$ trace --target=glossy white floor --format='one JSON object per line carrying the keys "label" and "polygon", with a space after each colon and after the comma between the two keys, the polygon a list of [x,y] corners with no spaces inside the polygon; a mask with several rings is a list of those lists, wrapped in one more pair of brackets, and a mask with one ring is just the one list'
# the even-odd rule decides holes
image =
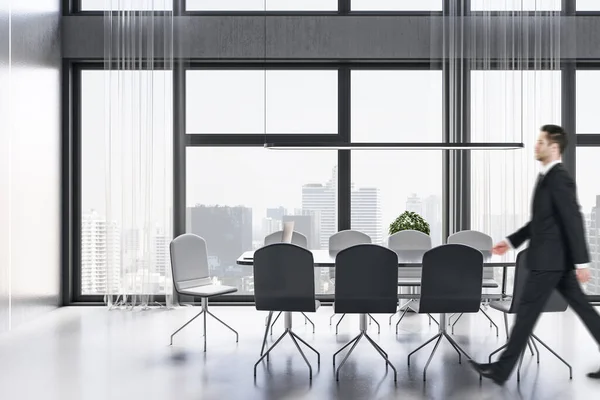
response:
{"label": "glossy white floor", "polygon": [[[438,331],[435,324],[429,326],[427,316],[410,315],[403,321],[397,337],[385,314],[376,316],[381,325],[381,335],[373,324],[368,332],[390,355],[390,359],[398,370],[398,383],[394,384],[391,368],[387,373],[382,358],[365,342],[360,343],[342,370],[339,383],[335,379],[331,357],[335,351],[359,332],[357,316],[347,316],[340,325],[340,334],[335,336],[335,327],[328,325],[332,307],[323,307],[312,317],[316,325],[315,335],[300,315],[294,316],[294,328],[299,335],[321,352],[321,363],[318,369],[315,354],[306,353],[315,370],[312,384],[308,378],[308,369],[288,337],[274,351],[269,364],[259,365],[256,381],[253,376],[253,366],[258,358],[266,313],[257,311],[252,307],[215,307],[211,311],[240,331],[240,341],[236,345],[234,334],[209,318],[208,351],[202,352],[202,319],[195,321],[177,336],[173,347],[169,346],[169,334],[199,310],[188,308],[141,311],[108,311],[104,308],[74,307],[59,309],[24,327],[0,337],[0,400],[37,399],[75,400],[164,399],[387,399],[391,398],[414,399],[593,399],[600,395],[600,383],[586,378],[585,373],[600,367],[600,352],[577,317],[570,312],[543,316],[536,333],[573,365],[573,380],[569,380],[567,368],[541,347],[541,364],[537,365],[534,358],[526,354],[520,385],[514,375],[506,386],[501,388],[488,381],[481,382],[465,362],[458,364],[457,355],[448,343],[442,343],[428,370],[427,383],[422,381],[422,371],[433,345],[421,350],[408,367],[406,355]],[[475,359],[482,361],[506,340],[502,329],[499,338],[481,314],[465,316],[456,326],[455,338]],[[282,332],[283,323],[281,319],[276,325],[270,343]],[[490,310],[491,315],[501,328],[502,315]]]}

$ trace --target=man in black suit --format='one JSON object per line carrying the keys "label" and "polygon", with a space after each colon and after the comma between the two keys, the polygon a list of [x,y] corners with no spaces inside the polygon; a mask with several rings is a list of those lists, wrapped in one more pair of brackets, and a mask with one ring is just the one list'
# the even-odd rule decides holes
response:
{"label": "man in black suit", "polygon": [[[545,305],[555,288],[561,293],[572,309],[576,312],[600,346],[600,316],[587,300],[578,282],[586,282],[590,279],[589,265],[590,261],[585,237],[583,220],[577,198],[575,182],[561,163],[561,156],[567,144],[566,134],[560,126],[552,125],[544,125],[541,130],[535,149],[536,158],[542,165],[534,191],[532,203],[532,216],[530,222],[504,240],[494,246],[492,253],[502,255],[511,248],[518,248],[529,239],[527,263],[530,270],[518,308],[515,322],[506,348],[497,362],[489,364],[480,364],[470,361],[477,372],[499,384],[503,384],[507,380],[515,366]],[[591,378],[600,379],[600,370],[587,375]]]}

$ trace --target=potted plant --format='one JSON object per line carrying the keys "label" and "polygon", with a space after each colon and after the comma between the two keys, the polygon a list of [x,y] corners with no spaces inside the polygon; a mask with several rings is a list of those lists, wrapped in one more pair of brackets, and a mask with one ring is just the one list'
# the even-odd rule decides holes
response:
{"label": "potted plant", "polygon": [[400,231],[407,230],[414,230],[430,235],[430,227],[427,221],[423,217],[418,214],[414,212],[409,211],[405,211],[392,222],[389,227],[389,234],[391,235]]}

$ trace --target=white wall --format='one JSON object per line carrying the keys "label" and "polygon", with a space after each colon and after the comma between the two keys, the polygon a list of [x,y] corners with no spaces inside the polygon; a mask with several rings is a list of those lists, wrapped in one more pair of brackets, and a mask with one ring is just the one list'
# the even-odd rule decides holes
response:
{"label": "white wall", "polygon": [[60,297],[60,157],[61,117],[60,96],[60,0],[0,0],[0,257],[0,331],[12,329],[58,306]]}

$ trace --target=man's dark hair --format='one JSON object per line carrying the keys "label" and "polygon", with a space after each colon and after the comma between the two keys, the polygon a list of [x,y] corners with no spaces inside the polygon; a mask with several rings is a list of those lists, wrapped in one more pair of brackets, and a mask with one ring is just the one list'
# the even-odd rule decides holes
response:
{"label": "man's dark hair", "polygon": [[555,125],[549,125],[551,124],[542,126],[541,131],[547,133],[547,137],[550,144],[556,143],[559,147],[560,153],[562,154],[567,146],[568,143],[567,134],[561,126]]}

